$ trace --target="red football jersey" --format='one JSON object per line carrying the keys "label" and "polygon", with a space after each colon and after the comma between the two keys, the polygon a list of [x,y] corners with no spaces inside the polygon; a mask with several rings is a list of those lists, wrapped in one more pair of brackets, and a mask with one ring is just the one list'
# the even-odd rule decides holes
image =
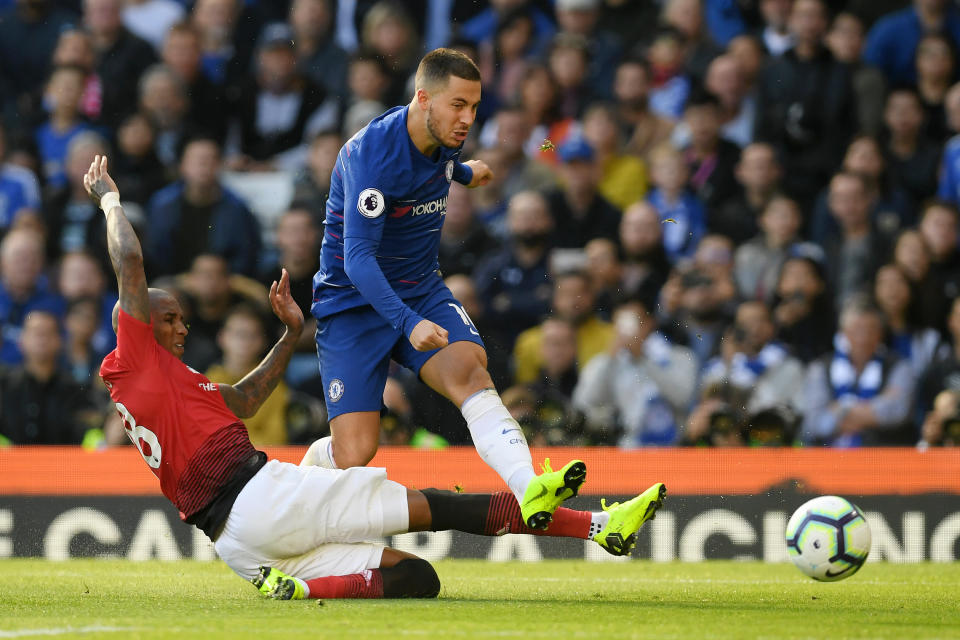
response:
{"label": "red football jersey", "polygon": [[117,348],[105,357],[99,371],[123,420],[126,432],[161,483],[163,494],[176,505],[184,519],[206,506],[237,469],[256,452],[242,423],[227,407],[216,384],[175,357],[155,341],[152,325],[143,323],[121,310],[119,316]]}

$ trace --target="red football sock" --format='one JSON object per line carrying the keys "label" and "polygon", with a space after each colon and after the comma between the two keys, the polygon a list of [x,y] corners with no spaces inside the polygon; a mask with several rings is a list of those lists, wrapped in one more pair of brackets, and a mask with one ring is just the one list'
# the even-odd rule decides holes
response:
{"label": "red football sock", "polygon": [[340,576],[323,577],[304,581],[309,589],[309,598],[314,599],[359,598],[383,598],[383,579],[380,569],[372,569],[360,573]]}
{"label": "red football sock", "polygon": [[590,512],[579,511],[561,507],[554,512],[552,521],[546,530],[532,529],[523,524],[520,507],[514,495],[509,492],[500,492],[492,495],[484,527],[484,535],[499,535],[503,533],[529,534],[552,537],[566,537],[588,539],[592,516]]}

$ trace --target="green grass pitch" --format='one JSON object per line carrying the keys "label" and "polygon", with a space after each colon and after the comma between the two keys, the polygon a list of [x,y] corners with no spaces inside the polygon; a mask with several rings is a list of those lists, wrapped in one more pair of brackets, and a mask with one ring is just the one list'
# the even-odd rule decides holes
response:
{"label": "green grass pitch", "polygon": [[726,562],[656,564],[651,562],[603,563],[556,561],[529,564],[457,560],[435,563],[444,588],[436,601],[324,601],[277,602],[265,599],[219,562],[136,563],[119,560],[79,560],[57,563],[40,560],[2,560],[0,566],[0,638],[63,637],[125,639],[186,638],[346,638],[517,638],[546,640],[636,638],[910,638],[960,638],[960,563],[912,565],[868,564],[856,575],[840,583],[817,583],[801,575],[792,565]]}

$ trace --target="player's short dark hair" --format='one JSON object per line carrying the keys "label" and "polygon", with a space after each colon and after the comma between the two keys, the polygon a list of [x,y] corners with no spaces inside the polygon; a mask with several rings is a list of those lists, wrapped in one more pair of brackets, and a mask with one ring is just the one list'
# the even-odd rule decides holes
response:
{"label": "player's short dark hair", "polygon": [[415,83],[418,89],[429,87],[435,90],[446,86],[450,76],[477,82],[481,80],[480,72],[476,64],[463,53],[447,48],[438,48],[425,55],[418,66]]}

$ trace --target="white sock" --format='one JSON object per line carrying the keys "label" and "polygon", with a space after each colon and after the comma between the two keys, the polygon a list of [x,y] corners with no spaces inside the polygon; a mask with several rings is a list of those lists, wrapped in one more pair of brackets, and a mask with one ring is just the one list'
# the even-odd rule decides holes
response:
{"label": "white sock", "polygon": [[292,577],[292,579],[301,584],[303,588],[304,592],[304,599],[308,599],[310,595],[310,589],[306,582],[300,578]]}
{"label": "white sock", "polygon": [[593,540],[594,536],[600,532],[609,522],[609,514],[606,512],[591,512],[591,523],[589,531],[588,539]]}
{"label": "white sock", "polygon": [[465,419],[476,449],[483,460],[498,473],[521,503],[527,486],[535,474],[529,449],[521,428],[504,406],[495,389],[484,389],[470,396],[461,407],[462,414]]}
{"label": "white sock", "polygon": [[314,442],[309,449],[307,453],[301,461],[299,466],[318,466],[324,468],[333,469],[337,468],[333,458],[332,445],[332,436],[327,436]]}

